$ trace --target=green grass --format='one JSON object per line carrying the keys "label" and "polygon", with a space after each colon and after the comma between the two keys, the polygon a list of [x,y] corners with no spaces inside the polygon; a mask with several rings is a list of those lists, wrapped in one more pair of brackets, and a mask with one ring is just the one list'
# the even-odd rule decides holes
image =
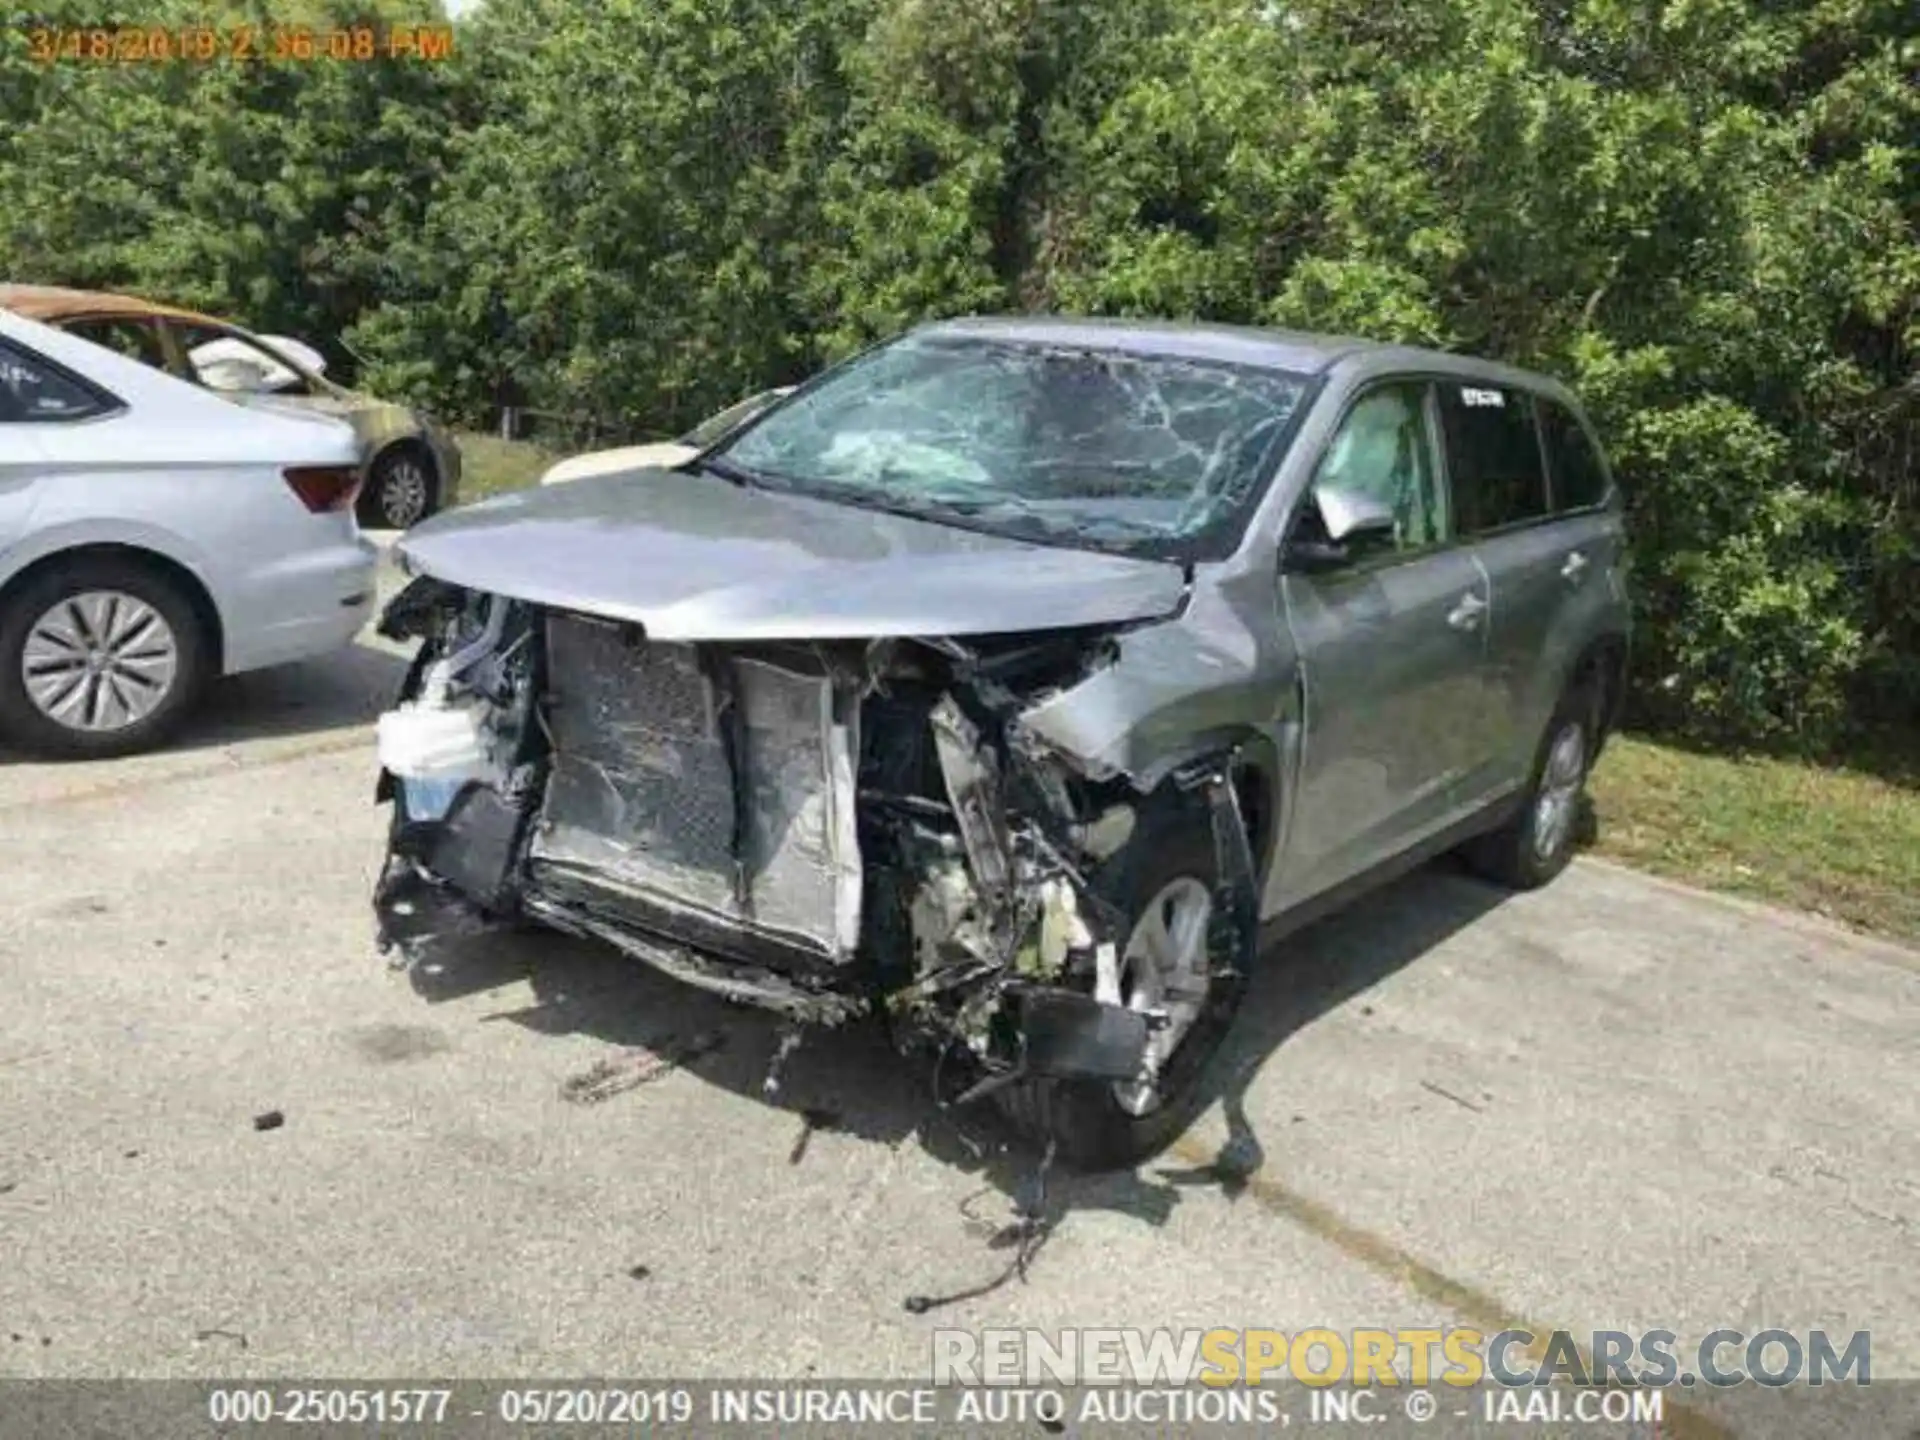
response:
{"label": "green grass", "polygon": [[[1733,759],[1621,735],[1611,742],[1590,783],[1600,828],[1594,853],[1703,887],[1741,893],[1807,910],[1890,936],[1920,941],[1920,755],[1891,763],[1877,756],[1873,772],[1776,759]],[[458,436],[464,458],[463,495],[474,500],[529,485],[560,456],[533,443],[470,432]]]}
{"label": "green grass", "polygon": [[1594,853],[1704,887],[1741,893],[1807,910],[1890,936],[1920,941],[1920,790],[1911,771],[1877,765],[1878,773],[1778,759],[1717,757],[1623,735],[1610,742],[1589,783],[1599,824]]}
{"label": "green grass", "polygon": [[479,432],[460,432],[456,437],[462,453],[462,476],[460,494],[463,501],[476,500],[532,485],[543,471],[560,457],[536,444],[525,441],[510,441]]}

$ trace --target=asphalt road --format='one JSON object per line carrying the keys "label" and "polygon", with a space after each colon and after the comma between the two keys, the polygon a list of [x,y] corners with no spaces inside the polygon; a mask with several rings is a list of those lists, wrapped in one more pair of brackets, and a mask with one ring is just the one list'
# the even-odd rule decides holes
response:
{"label": "asphalt road", "polygon": [[[1423,871],[1269,956],[1234,1041],[1224,1099],[1174,1151],[1131,1177],[1054,1177],[1056,1228],[1024,1283],[917,1317],[902,1299],[977,1285],[1007,1259],[989,1244],[1030,1167],[983,1118],[963,1136],[869,1035],[831,1035],[798,1051],[777,1104],[760,1095],[772,1030],[587,945],[529,933],[479,942],[431,972],[394,974],[374,952],[368,894],[381,849],[370,728],[401,663],[371,643],[334,659],[223,685],[205,722],[167,754],[65,768],[0,757],[0,1375],[919,1376],[936,1325],[1650,1327],[1872,1329],[1874,1378],[1920,1377],[1920,1089],[1915,1084],[1920,955],[1585,861],[1543,893],[1510,898],[1444,866]],[[632,1047],[668,1048],[717,1029],[721,1049],[637,1086]],[[1250,1181],[1223,1185],[1211,1165],[1230,1135],[1234,1157],[1262,1156]],[[607,1098],[583,1104],[580,1085],[610,1075]]]}

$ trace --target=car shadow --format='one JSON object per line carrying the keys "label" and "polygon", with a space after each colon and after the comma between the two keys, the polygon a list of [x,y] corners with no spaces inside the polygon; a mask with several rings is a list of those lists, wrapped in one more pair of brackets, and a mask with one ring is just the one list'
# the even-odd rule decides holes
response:
{"label": "car shadow", "polygon": [[[1129,1172],[1084,1173],[1049,1164],[1034,1144],[1013,1131],[990,1101],[957,1109],[936,1097],[953,1089],[930,1067],[902,1059],[877,1021],[852,1021],[834,1033],[808,1032],[779,1069],[778,1091],[766,1090],[784,1033],[779,1019],[681,985],[607,947],[532,928],[509,929],[447,942],[411,968],[410,983],[427,1002],[437,1003],[527,984],[532,1000],[488,1013],[482,1023],[509,1023],[541,1034],[595,1037],[618,1051],[578,1080],[617,1094],[623,1071],[636,1087],[665,1063],[756,1104],[777,1106],[794,1116],[793,1150],[773,1163],[803,1164],[810,1134],[822,1128],[890,1148],[909,1143],[980,1183],[975,1195],[996,1190],[1012,1204],[998,1224],[981,1216],[993,1208],[984,1201],[965,1212],[963,1223],[1000,1257],[985,1289],[1006,1281],[1073,1212],[1105,1209],[1159,1227],[1195,1187],[1216,1187],[1232,1199],[1265,1161],[1270,1140],[1256,1133],[1245,1099],[1262,1066],[1292,1035],[1415,960],[1502,903],[1507,892],[1473,878],[1453,859],[1441,859],[1376,892],[1367,902],[1286,937],[1263,954],[1241,1013],[1211,1072],[1204,1098],[1222,1106],[1229,1137],[1212,1164],[1193,1166],[1162,1155]],[[913,1297],[909,1310],[982,1293],[974,1285],[949,1296]]]}
{"label": "car shadow", "polygon": [[409,663],[407,656],[375,644],[359,642],[320,658],[220,678],[208,691],[199,710],[169,748],[184,750],[218,747],[239,741],[324,733],[367,725],[393,704]]}
{"label": "car shadow", "polygon": [[1271,944],[1264,952],[1235,1025],[1210,1070],[1206,1098],[1219,1104],[1228,1135],[1211,1164],[1159,1172],[1172,1184],[1217,1184],[1231,1199],[1264,1164],[1269,1147],[1249,1116],[1246,1097],[1262,1067],[1295,1033],[1372,988],[1503,904],[1512,892],[1474,877],[1458,856],[1447,855],[1372,893],[1361,902]]}
{"label": "car shadow", "polygon": [[[189,753],[251,741],[322,735],[368,725],[394,701],[408,665],[406,656],[376,645],[358,642],[342,650],[314,659],[221,678],[210,685],[197,711],[186,720],[178,734],[158,750],[129,757],[135,763],[153,754]],[[0,766],[29,763],[32,758],[0,743]],[[130,763],[122,760],[90,763],[114,765]]]}

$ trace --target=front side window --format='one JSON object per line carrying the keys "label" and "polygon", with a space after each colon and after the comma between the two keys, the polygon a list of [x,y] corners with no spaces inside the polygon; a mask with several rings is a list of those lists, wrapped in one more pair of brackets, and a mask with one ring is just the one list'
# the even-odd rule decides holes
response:
{"label": "front side window", "polygon": [[1243,518],[1311,382],[1301,375],[1199,360],[973,337],[909,337],[861,356],[721,447],[714,466],[745,481],[1047,543],[1153,554],[1178,553]]}
{"label": "front side window", "polygon": [[69,422],[90,418],[114,408],[111,398],[42,358],[0,341],[0,423]]}
{"label": "front side window", "polygon": [[1462,534],[1483,533],[1548,514],[1547,490],[1531,395],[1525,391],[1475,382],[1444,381],[1437,386],[1450,477]]}
{"label": "front side window", "polygon": [[1570,409],[1555,401],[1543,399],[1539,402],[1540,419],[1552,476],[1555,511],[1579,510],[1599,505],[1605,500],[1609,486],[1606,471],[1595,443]]}
{"label": "front side window", "polygon": [[1314,488],[1336,490],[1373,500],[1389,508],[1395,516],[1394,548],[1406,552],[1442,543],[1452,537],[1452,518],[1445,490],[1436,472],[1425,404],[1426,385],[1419,383],[1394,383],[1371,390],[1351,408],[1328,447],[1315,476]]}

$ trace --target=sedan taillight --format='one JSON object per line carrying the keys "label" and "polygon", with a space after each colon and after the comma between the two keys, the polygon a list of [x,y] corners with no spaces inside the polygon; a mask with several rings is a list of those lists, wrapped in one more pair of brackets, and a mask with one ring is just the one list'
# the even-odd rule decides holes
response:
{"label": "sedan taillight", "polygon": [[362,482],[362,470],[353,466],[306,466],[286,468],[283,473],[288,485],[309,511],[316,514],[345,509],[351,505]]}

